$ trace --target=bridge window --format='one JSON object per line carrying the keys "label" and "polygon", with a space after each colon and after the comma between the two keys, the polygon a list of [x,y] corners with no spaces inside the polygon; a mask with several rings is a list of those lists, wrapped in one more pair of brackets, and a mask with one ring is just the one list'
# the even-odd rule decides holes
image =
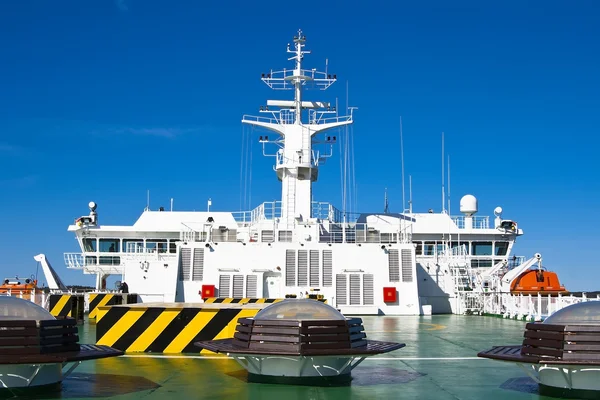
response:
{"label": "bridge window", "polygon": [[120,240],[118,239],[99,239],[99,251],[102,252],[119,252],[121,251],[120,246]]}
{"label": "bridge window", "polygon": [[118,256],[100,256],[99,259],[99,264],[102,265],[120,265],[120,257]]}
{"label": "bridge window", "polygon": [[414,245],[416,245],[415,250],[415,255],[421,255],[423,251],[423,246],[422,242],[413,242]]}
{"label": "bridge window", "polygon": [[176,242],[178,242],[181,240],[177,239],[170,239],[169,242],[169,252],[172,253],[176,253],[177,245],[176,247]]}
{"label": "bridge window", "polygon": [[472,242],[472,255],[477,255],[475,256],[484,255],[492,255],[492,242]]}
{"label": "bridge window", "polygon": [[139,253],[143,251],[143,239],[123,239],[123,248],[124,252],[133,253]]}
{"label": "bridge window", "polygon": [[165,253],[167,252],[167,239],[146,239],[146,248],[148,252],[152,252]]}
{"label": "bridge window", "polygon": [[500,256],[504,256],[507,254],[508,244],[510,243],[506,242],[495,242],[495,255]]}
{"label": "bridge window", "polygon": [[436,246],[436,250],[438,255],[442,254],[444,252],[445,246],[443,242],[437,242]]}
{"label": "bridge window", "polygon": [[96,252],[97,250],[97,239],[95,238],[84,238],[83,241],[84,252]]}
{"label": "bridge window", "polygon": [[97,265],[97,257],[95,256],[86,256],[85,259],[85,265]]}
{"label": "bridge window", "polygon": [[423,255],[428,256],[433,256],[435,253],[435,242],[425,242],[424,244],[424,248]]}
{"label": "bridge window", "polygon": [[467,242],[451,242],[450,245],[451,248],[455,248],[465,246],[466,251],[468,252],[469,248],[469,243]]}

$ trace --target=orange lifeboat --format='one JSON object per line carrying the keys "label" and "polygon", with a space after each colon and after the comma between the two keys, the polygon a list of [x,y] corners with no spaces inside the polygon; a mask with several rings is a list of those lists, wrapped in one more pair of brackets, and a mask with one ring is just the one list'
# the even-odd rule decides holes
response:
{"label": "orange lifeboat", "polygon": [[557,274],[554,272],[547,271],[542,269],[531,269],[521,273],[511,284],[511,294],[535,295],[539,294],[544,295],[566,295],[570,293],[560,283]]}
{"label": "orange lifeboat", "polygon": [[0,286],[0,294],[6,294],[14,296],[21,296],[21,295],[25,298],[29,299],[34,292],[40,290],[37,286],[37,280],[32,278],[33,279],[26,279],[22,282],[20,278],[17,277],[16,279],[5,279]]}

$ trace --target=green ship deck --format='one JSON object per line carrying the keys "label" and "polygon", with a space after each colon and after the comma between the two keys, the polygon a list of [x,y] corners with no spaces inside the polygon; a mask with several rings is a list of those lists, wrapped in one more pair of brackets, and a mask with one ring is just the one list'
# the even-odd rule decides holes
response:
{"label": "green ship deck", "polygon": [[[537,384],[514,364],[478,358],[476,353],[496,345],[522,343],[525,322],[488,317],[471,316],[441,315],[428,317],[362,317],[368,339],[406,343],[406,347],[388,354],[367,359],[352,372],[353,381],[347,386],[321,387],[250,383],[246,381],[246,371],[233,360],[219,355],[193,355],[131,354],[116,358],[85,362],[54,392],[46,391],[36,394],[19,395],[18,398],[119,399],[154,399],[175,398],[212,399],[284,399],[288,400],[323,399],[413,399],[436,400],[551,399],[539,395]],[[95,326],[86,322],[80,327],[81,343],[95,343]]]}

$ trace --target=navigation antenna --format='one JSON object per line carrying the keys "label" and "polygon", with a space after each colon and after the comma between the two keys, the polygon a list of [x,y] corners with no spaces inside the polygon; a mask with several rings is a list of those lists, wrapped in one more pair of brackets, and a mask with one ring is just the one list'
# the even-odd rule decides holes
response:
{"label": "navigation antenna", "polygon": [[444,155],[444,132],[442,132],[442,160],[441,158],[442,164],[442,213],[446,213],[445,204],[445,175],[444,166],[445,162]]}
{"label": "navigation antenna", "polygon": [[400,115],[400,135],[401,157],[401,163],[402,185],[402,212],[406,212],[405,190],[405,176],[404,161],[403,140],[402,118]]}
{"label": "navigation antenna", "polygon": [[413,204],[412,199],[412,177],[413,176],[409,175],[409,203],[408,201],[409,207],[409,212],[411,215],[413,211],[412,204]]}
{"label": "navigation antenna", "polygon": [[384,203],[384,214],[389,214],[389,206],[388,199],[387,188],[385,188]]}
{"label": "navigation antenna", "polygon": [[448,177],[447,176],[448,184],[447,197],[448,209],[448,214],[451,214],[451,203],[450,198],[451,194],[450,187],[450,157],[448,154],[448,164],[447,168],[448,172],[447,171]]}

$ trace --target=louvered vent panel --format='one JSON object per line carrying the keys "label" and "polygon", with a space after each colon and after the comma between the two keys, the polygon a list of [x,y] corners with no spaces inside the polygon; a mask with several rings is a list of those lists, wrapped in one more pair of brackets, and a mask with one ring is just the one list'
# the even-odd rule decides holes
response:
{"label": "louvered vent panel", "polygon": [[363,274],[363,305],[374,305],[374,278],[373,274]]}
{"label": "louvered vent panel", "polygon": [[298,286],[308,286],[308,254],[307,250],[298,250]]}
{"label": "louvered vent panel", "polygon": [[229,275],[220,275],[219,280],[219,286],[218,297],[231,297],[230,290],[230,280],[231,276]]}
{"label": "louvered vent panel", "polygon": [[359,305],[361,304],[360,299],[361,299],[360,292],[360,274],[350,274],[350,305]]}
{"label": "louvered vent panel", "polygon": [[233,298],[243,298],[243,294],[244,294],[243,288],[244,276],[242,275],[234,275],[233,278]]}
{"label": "louvered vent panel", "polygon": [[319,269],[320,271],[319,258],[319,250],[310,250],[309,254],[310,256],[310,286],[320,286]]}
{"label": "louvered vent panel", "polygon": [[412,254],[411,250],[407,249],[401,249],[402,265],[402,282],[413,282]]}
{"label": "louvered vent panel", "polygon": [[195,248],[194,251],[193,263],[192,280],[195,281],[203,281],[204,256],[204,248]]}
{"label": "louvered vent panel", "polygon": [[336,289],[337,305],[347,305],[347,274],[336,274]]}
{"label": "louvered vent panel", "polygon": [[323,259],[322,264],[323,262],[323,287],[332,287],[332,250],[324,250],[322,255]]}
{"label": "louvered vent panel", "polygon": [[190,281],[191,263],[191,248],[182,248],[180,252],[180,281]]}
{"label": "louvered vent panel", "polygon": [[257,276],[255,275],[249,275],[247,276],[246,289],[246,297],[249,298],[257,298]]}
{"label": "louvered vent panel", "polygon": [[280,230],[282,231],[278,231],[278,238],[280,242],[292,242],[292,231],[286,230]]}
{"label": "louvered vent panel", "polygon": [[273,230],[263,230],[262,233],[261,241],[264,242],[273,242],[274,240],[274,235]]}
{"label": "louvered vent panel", "polygon": [[286,276],[286,286],[296,286],[296,254],[295,250],[286,250],[286,270],[285,268]]}
{"label": "louvered vent panel", "polygon": [[398,250],[390,249],[388,252],[389,275],[389,282],[400,282],[400,276],[399,257]]}

